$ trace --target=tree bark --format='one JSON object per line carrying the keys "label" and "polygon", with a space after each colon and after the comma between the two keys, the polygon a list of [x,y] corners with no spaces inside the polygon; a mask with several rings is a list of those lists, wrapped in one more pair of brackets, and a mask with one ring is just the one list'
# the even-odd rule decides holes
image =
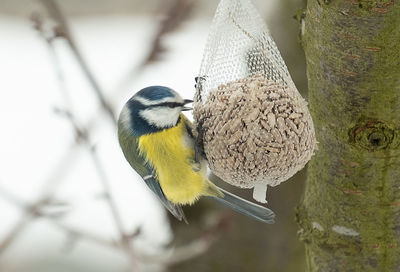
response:
{"label": "tree bark", "polygon": [[396,1],[336,0],[309,0],[302,25],[302,33],[301,38],[306,54],[309,89],[309,104],[319,142],[318,149],[309,165],[304,199],[297,212],[297,220],[300,226],[300,236],[305,243],[307,264],[307,271],[400,271],[400,109],[400,3]]}

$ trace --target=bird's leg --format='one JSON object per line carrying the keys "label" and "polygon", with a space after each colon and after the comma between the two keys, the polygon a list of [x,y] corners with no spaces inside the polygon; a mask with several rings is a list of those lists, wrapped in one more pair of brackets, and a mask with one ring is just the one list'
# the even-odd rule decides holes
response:
{"label": "bird's leg", "polygon": [[194,161],[196,160],[191,160],[190,163],[193,171],[195,172],[199,172],[201,169],[201,163],[199,162]]}
{"label": "bird's leg", "polygon": [[203,144],[203,135],[204,131],[202,127],[203,122],[202,121],[198,123],[197,130],[197,136],[195,140],[195,147],[194,145],[195,153],[195,162],[200,163],[201,159],[204,155]]}
{"label": "bird's leg", "polygon": [[194,160],[192,163],[192,168],[195,172],[199,172],[201,169],[201,161],[204,156],[203,157],[204,152],[202,146],[203,142],[202,141],[203,135],[202,130],[203,132],[201,123],[199,123],[197,129],[197,136],[195,137],[194,148],[195,153],[194,156]]}
{"label": "bird's leg", "polygon": [[200,148],[197,143],[197,138],[196,141],[194,148],[195,153],[194,160],[191,162],[193,171],[198,172],[201,170],[201,163]]}
{"label": "bird's leg", "polygon": [[[198,123],[196,130],[197,130],[197,135],[195,138],[194,149],[195,153],[194,164],[192,164],[196,167],[192,167],[195,172],[197,172],[201,170],[201,159],[206,157],[205,156],[203,148],[203,127],[202,129],[203,120],[200,120]],[[202,83],[206,80],[206,76],[202,76],[198,77],[195,77],[195,82],[196,82],[195,86],[196,92],[196,101],[201,103],[201,94],[203,91],[202,87],[203,89]]]}
{"label": "bird's leg", "polygon": [[194,160],[191,160],[190,163],[192,167],[192,170],[196,172],[199,172],[201,169],[201,164],[197,154],[198,154],[198,148],[196,144],[194,148],[195,152],[195,156]]}
{"label": "bird's leg", "polygon": [[196,163],[200,163],[200,156],[201,158],[200,154],[201,150],[200,152],[200,148],[197,142],[197,138],[196,141],[194,148],[195,152],[195,158],[194,162]]}

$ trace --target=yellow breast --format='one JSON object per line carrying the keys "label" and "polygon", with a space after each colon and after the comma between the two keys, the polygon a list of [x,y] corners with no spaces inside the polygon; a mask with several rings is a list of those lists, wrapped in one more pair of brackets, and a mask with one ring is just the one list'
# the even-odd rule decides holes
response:
{"label": "yellow breast", "polygon": [[207,194],[209,182],[205,176],[205,170],[198,172],[193,171],[191,163],[194,159],[194,151],[193,146],[187,145],[188,134],[186,129],[185,122],[189,122],[182,113],[180,122],[174,127],[158,132],[139,137],[139,148],[148,161],[154,168],[162,189],[165,195],[171,202],[179,204],[191,204],[197,200],[201,195]]}

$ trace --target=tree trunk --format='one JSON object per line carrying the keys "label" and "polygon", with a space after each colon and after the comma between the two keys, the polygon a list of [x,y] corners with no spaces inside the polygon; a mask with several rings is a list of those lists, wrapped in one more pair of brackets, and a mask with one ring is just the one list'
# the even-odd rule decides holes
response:
{"label": "tree trunk", "polygon": [[400,3],[392,1],[340,0],[309,0],[302,25],[302,41],[306,54],[309,85],[309,105],[312,114],[319,143],[318,148],[309,166],[304,200],[297,213],[301,238],[305,241],[307,264],[307,271],[400,271],[400,109]]}

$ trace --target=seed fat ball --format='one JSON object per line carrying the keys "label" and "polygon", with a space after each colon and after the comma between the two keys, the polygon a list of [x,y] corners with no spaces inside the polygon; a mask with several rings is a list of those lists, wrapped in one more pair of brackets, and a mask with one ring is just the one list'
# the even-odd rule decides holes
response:
{"label": "seed fat ball", "polygon": [[252,188],[259,183],[275,186],[288,179],[305,166],[313,154],[316,142],[312,119],[309,113],[306,102],[294,87],[279,85],[261,75],[254,76],[237,80],[220,86],[216,89],[209,91],[205,100],[195,102],[194,107],[194,115],[195,125],[202,124],[203,136],[203,146],[211,171],[225,181],[236,186],[244,188]]}

